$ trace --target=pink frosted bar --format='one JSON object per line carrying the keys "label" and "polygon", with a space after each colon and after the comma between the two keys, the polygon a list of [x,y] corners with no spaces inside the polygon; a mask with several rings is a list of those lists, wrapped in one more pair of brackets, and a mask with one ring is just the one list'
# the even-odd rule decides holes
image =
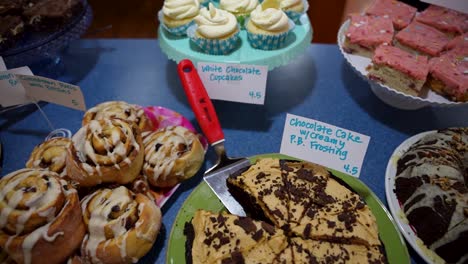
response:
{"label": "pink frosted bar", "polygon": [[450,38],[440,31],[434,28],[424,24],[414,21],[409,25],[401,31],[396,34],[395,37],[400,43],[413,49],[428,54],[432,56],[438,56],[439,54],[449,42]]}
{"label": "pink frosted bar", "polygon": [[464,34],[457,37],[453,39],[446,45],[445,49],[448,50],[461,47],[462,48],[468,49],[468,32]]}
{"label": "pink frosted bar", "polygon": [[434,5],[430,5],[430,6],[415,18],[415,20],[425,24],[429,25],[438,29],[445,32],[452,33],[457,35],[468,31],[468,15],[460,12],[443,7]]}
{"label": "pink frosted bar", "polygon": [[407,26],[412,20],[417,12],[416,8],[404,3],[398,1],[392,0],[374,0],[372,4],[366,9],[366,14],[376,16],[385,16],[391,18],[396,29],[399,30]]}
{"label": "pink frosted bar", "polygon": [[468,48],[457,47],[451,51],[445,53],[439,57],[433,58],[429,61],[430,69],[430,74],[435,78],[443,82],[446,87],[450,89],[452,94],[454,94],[457,98],[461,98],[468,93]]}
{"label": "pink frosted bar", "polygon": [[425,80],[427,76],[429,70],[428,59],[426,56],[417,56],[402,50],[396,47],[385,45],[380,45],[375,51],[372,62],[378,65],[384,65],[388,66],[409,76],[415,79],[421,80]]}
{"label": "pink frosted bar", "polygon": [[394,30],[391,20],[388,18],[383,18],[367,16],[359,15],[351,15],[350,24],[346,36],[351,43],[360,45],[372,49],[381,44],[386,43],[390,44],[392,42]]}

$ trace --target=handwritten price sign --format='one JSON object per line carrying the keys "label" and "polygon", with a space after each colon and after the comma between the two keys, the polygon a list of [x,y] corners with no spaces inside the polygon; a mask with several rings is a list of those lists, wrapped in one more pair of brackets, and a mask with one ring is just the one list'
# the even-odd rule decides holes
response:
{"label": "handwritten price sign", "polygon": [[354,176],[359,177],[363,160],[371,137],[315,120],[294,115],[288,114],[286,118],[280,152],[284,154],[292,156],[328,167]]}
{"label": "handwritten price sign", "polygon": [[211,99],[214,99],[255,104],[264,104],[265,97],[266,83],[268,70],[267,66],[237,64],[215,63],[211,63],[199,62],[197,65],[197,71]]}

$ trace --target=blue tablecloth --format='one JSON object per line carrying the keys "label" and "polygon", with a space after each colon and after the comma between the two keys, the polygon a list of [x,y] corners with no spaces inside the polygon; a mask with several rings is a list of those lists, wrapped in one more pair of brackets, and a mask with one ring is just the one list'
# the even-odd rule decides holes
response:
{"label": "blue tablecloth", "polygon": [[[271,71],[268,76],[265,106],[218,101],[214,102],[226,139],[226,146],[230,156],[250,156],[258,154],[279,152],[286,112],[322,121],[367,135],[371,138],[362,169],[361,178],[385,204],[384,175],[388,160],[394,149],[407,138],[419,132],[454,126],[468,126],[468,107],[444,108],[426,108],[410,111],[399,110],[383,103],[371,91],[368,84],[353,72],[345,61],[336,45],[311,44],[304,54],[290,64]],[[176,63],[168,60],[159,48],[157,40],[81,40],[73,43],[66,52],[58,70],[60,80],[77,84],[82,88],[88,108],[109,100],[121,100],[145,106],[154,105],[162,106],[175,110],[188,118],[198,127],[192,111],[187,102],[176,71]],[[48,124],[33,104],[0,115],[0,138],[4,146],[3,175],[23,167],[35,145],[41,143],[50,131]],[[210,149],[200,173],[192,179],[184,182],[163,208],[163,229],[152,251],[140,262],[145,263],[165,263],[167,243],[176,214],[189,194],[201,180],[202,172],[213,164],[216,158],[214,152]],[[74,132],[81,126],[82,112],[51,104],[40,104],[55,128],[67,128]],[[408,245],[414,263],[424,263]]]}

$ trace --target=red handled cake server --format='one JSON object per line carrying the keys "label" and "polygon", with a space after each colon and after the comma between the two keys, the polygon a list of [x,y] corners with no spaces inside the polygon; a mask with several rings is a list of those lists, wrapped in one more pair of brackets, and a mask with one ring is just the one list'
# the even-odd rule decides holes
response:
{"label": "red handled cake server", "polygon": [[209,143],[214,149],[218,157],[215,165],[204,173],[204,179],[205,181],[228,210],[230,213],[245,217],[245,212],[242,207],[229,192],[226,182],[227,178],[233,173],[239,170],[247,167],[251,165],[249,159],[245,158],[231,158],[227,156],[224,144],[225,139],[216,112],[212,103],[198,74],[196,69],[190,60],[182,60],[178,65],[178,73],[181,79],[183,87],[191,107],[201,128]]}

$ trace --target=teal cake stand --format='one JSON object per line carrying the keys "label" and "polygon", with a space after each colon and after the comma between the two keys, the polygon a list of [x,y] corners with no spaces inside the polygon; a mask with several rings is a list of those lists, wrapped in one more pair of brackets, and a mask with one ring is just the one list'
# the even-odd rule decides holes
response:
{"label": "teal cake stand", "polygon": [[159,25],[158,32],[159,45],[162,51],[167,55],[169,59],[173,60],[177,63],[184,59],[189,59],[195,64],[199,62],[236,63],[240,64],[261,65],[268,66],[269,71],[276,67],[288,64],[292,60],[304,52],[306,48],[310,45],[313,35],[313,31],[312,26],[307,15],[305,13],[300,19],[300,23],[296,24],[295,27],[289,36],[286,45],[280,49],[271,51],[255,49],[249,44],[247,37],[247,32],[241,29],[240,36],[240,41],[238,44],[238,48],[228,55],[212,55],[203,53],[198,46],[191,42],[188,37],[174,37]]}

